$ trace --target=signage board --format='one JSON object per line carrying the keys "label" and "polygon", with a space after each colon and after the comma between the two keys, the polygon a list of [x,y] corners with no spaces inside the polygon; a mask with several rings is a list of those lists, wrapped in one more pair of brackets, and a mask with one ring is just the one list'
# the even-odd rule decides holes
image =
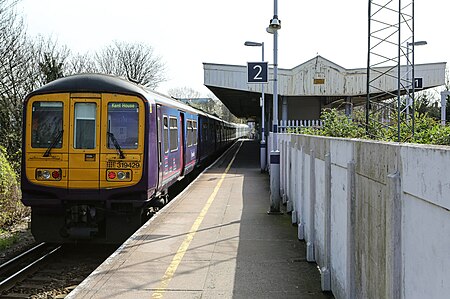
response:
{"label": "signage board", "polygon": [[247,82],[250,83],[268,83],[268,63],[266,62],[248,62],[247,65]]}
{"label": "signage board", "polygon": [[418,77],[414,78],[414,87],[416,90],[419,89],[423,89],[423,78],[421,77]]}

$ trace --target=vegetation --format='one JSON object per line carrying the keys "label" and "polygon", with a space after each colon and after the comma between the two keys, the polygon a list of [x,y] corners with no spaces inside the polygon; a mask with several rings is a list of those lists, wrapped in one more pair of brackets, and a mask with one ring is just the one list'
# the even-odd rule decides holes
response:
{"label": "vegetation", "polygon": [[0,240],[0,251],[1,251],[7,248],[18,241],[20,236],[20,235],[18,232],[10,234],[11,233],[5,232],[4,232],[0,230],[0,235],[6,234],[5,235],[5,237],[1,237]]}
{"label": "vegetation", "polygon": [[[356,111],[352,119],[345,115],[343,111],[339,111],[336,109],[327,109],[322,112],[321,118],[323,122],[323,126],[319,128],[310,128],[306,127],[290,130],[291,133],[307,134],[324,136],[350,138],[373,139],[373,136],[383,136],[382,141],[389,141],[396,142],[398,137],[397,132],[390,129],[394,123],[389,124],[371,123],[366,130],[363,111]],[[407,140],[412,143],[442,145],[450,145],[450,126],[442,126],[436,118],[430,117],[427,112],[421,113],[416,111],[415,116],[415,125],[414,136],[409,136],[411,129],[411,122],[404,120],[401,124],[400,129],[400,133],[402,140]],[[392,115],[392,119],[397,120],[396,115]],[[378,134],[370,134],[376,130]]]}
{"label": "vegetation", "polygon": [[20,191],[16,173],[10,165],[6,158],[6,152],[4,148],[0,147],[0,217],[0,230],[3,230],[17,221],[22,219],[29,214],[29,209],[23,206],[20,200]]}

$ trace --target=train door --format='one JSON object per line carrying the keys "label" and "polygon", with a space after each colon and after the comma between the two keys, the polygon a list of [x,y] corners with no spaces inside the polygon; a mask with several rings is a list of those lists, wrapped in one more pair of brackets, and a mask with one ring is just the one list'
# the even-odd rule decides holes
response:
{"label": "train door", "polygon": [[99,97],[83,98],[71,97],[70,106],[69,152],[68,185],[69,189],[99,189],[100,144],[98,142],[100,139],[100,95]]}
{"label": "train door", "polygon": [[185,142],[186,138],[185,139],[186,134],[185,129],[185,117],[184,113],[180,113],[180,128],[179,132],[180,136],[180,146],[179,151],[180,149],[180,175],[183,175],[184,171],[185,161],[186,157],[185,156],[186,150],[185,146]]}
{"label": "train door", "polygon": [[169,178],[171,174],[169,168],[169,154],[170,150],[169,145],[170,137],[169,132],[170,134],[169,125],[169,116],[168,116],[166,111],[162,110],[161,112],[163,113],[162,118],[163,119],[162,126],[162,140],[163,144],[162,149],[162,181],[161,186],[165,184],[166,183],[165,181]]}
{"label": "train door", "polygon": [[[164,162],[163,133],[164,124],[163,123],[163,117],[161,109],[161,106],[157,105],[157,129],[158,151],[158,186],[162,185],[163,178],[164,166],[163,162]],[[164,137],[167,138],[167,135]]]}

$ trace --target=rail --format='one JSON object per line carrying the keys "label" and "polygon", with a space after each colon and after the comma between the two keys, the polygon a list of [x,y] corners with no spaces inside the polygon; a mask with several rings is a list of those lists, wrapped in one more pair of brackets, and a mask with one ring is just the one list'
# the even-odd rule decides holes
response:
{"label": "rail", "polygon": [[49,245],[45,243],[40,243],[23,253],[15,257],[0,265],[0,292],[7,290],[14,286],[17,282],[22,280],[27,274],[31,272],[44,260],[49,256],[57,251],[62,247],[59,245]]}

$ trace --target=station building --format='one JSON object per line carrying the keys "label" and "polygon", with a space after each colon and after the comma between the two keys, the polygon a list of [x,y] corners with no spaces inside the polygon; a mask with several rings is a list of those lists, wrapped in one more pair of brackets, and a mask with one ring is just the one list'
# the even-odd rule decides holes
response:
{"label": "station building", "polygon": [[[278,69],[278,102],[279,120],[319,120],[321,109],[335,107],[345,109],[365,104],[367,96],[367,68],[347,69],[321,56],[317,56],[291,69]],[[264,87],[265,97],[265,118],[267,124],[272,118],[273,82],[273,69],[269,69],[269,83],[265,84],[257,83],[247,83],[247,66],[210,63],[204,63],[204,85],[214,93],[235,116],[260,122],[261,116],[260,98]],[[422,78],[422,89],[434,88],[445,84],[445,76],[446,62],[415,64],[415,78]],[[389,90],[396,93],[398,82],[396,74],[398,68],[392,68],[392,76],[381,76],[373,85],[379,86],[379,90]],[[376,69],[388,73],[389,67]],[[401,66],[401,72],[407,72],[407,66]],[[370,93],[376,93],[376,90],[371,90]]]}

